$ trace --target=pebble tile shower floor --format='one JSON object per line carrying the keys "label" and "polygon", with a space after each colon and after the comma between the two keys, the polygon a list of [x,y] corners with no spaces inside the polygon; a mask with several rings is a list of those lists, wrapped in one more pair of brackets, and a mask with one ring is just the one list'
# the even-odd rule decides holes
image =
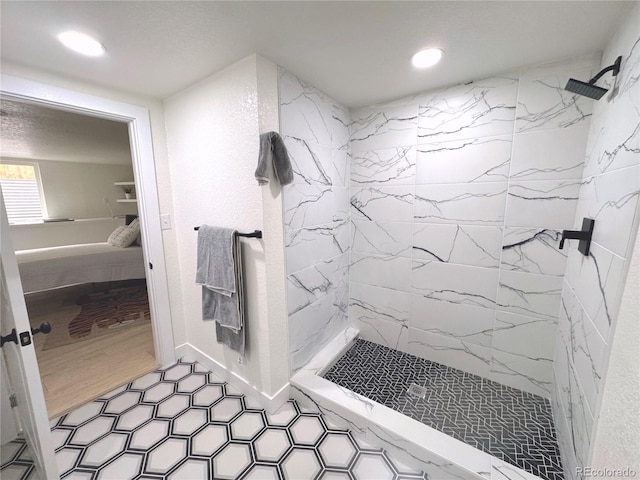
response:
{"label": "pebble tile shower floor", "polygon": [[259,480],[280,479],[369,480],[384,479],[403,480],[428,478],[421,472],[415,471],[394,460],[385,451],[363,444],[348,431],[332,427],[318,412],[303,411],[294,401],[289,401],[275,414],[268,414],[231,386],[196,363],[181,362],[169,368],[153,372],[54,421],[52,429],[60,475],[64,479],[146,479],[196,480],[221,479],[248,479]]}
{"label": "pebble tile shower floor", "polygon": [[[563,475],[550,404],[546,399],[455,369],[363,340],[358,338],[352,346],[324,376],[328,380],[406,415],[461,441],[547,480],[563,480]],[[426,394],[423,400],[406,393],[412,383],[426,388]]]}

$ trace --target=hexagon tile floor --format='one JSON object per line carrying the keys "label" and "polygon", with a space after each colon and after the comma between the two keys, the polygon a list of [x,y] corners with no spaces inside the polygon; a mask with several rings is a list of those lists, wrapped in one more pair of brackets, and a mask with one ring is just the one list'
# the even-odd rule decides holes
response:
{"label": "hexagon tile floor", "polygon": [[3,480],[30,480],[36,478],[35,466],[28,446],[24,439],[19,438],[0,446],[0,477]]}
{"label": "hexagon tile floor", "polygon": [[427,479],[425,474],[413,470],[390,458],[386,452],[359,442],[350,432],[332,427],[319,413],[303,411],[294,401],[290,401],[274,414],[268,414],[235,389],[196,363],[181,362],[169,368],[153,372],[52,422],[52,431],[61,479],[146,479],[196,480],[203,479],[296,479],[356,480],[397,479]]}

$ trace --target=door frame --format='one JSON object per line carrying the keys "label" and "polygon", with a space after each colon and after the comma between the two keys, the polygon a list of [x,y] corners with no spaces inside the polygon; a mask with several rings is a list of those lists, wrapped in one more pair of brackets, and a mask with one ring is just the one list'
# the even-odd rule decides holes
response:
{"label": "door frame", "polygon": [[71,112],[127,123],[139,212],[148,292],[156,360],[163,368],[175,362],[176,358],[169,298],[169,292],[160,219],[160,215],[149,111],[143,107],[83,93],[13,76],[0,74],[0,94],[7,99],[40,105]]}

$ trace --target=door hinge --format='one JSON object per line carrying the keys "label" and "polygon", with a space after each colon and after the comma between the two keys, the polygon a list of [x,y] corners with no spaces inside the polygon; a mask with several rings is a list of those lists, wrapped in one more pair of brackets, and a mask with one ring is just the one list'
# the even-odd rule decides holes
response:
{"label": "door hinge", "polygon": [[13,408],[17,407],[18,403],[15,394],[10,394],[12,395],[9,395],[10,404],[11,408]]}

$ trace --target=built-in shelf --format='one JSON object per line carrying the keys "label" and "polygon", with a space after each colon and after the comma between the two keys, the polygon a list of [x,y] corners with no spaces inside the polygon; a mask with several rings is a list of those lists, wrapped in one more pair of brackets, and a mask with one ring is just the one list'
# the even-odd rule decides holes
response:
{"label": "built-in shelf", "polygon": [[[118,182],[114,182],[114,185],[122,188],[124,193],[127,197],[131,196],[135,197],[135,181],[120,181]],[[124,199],[117,199],[116,201],[120,203],[135,203],[137,199],[133,198],[126,198]],[[127,190],[131,191],[127,196]]]}

